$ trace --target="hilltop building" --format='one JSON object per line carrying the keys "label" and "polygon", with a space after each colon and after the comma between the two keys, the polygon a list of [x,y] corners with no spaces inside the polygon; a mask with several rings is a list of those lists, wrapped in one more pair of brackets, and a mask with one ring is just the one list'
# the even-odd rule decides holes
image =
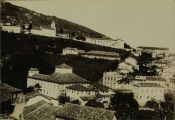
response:
{"label": "hilltop building", "polygon": [[21,31],[21,27],[19,26],[15,26],[7,25],[3,25],[1,26],[3,31],[14,33],[20,33]]}
{"label": "hilltop building", "polygon": [[76,48],[66,47],[65,49],[64,47],[62,54],[65,55],[81,55],[85,54],[85,51],[84,50],[80,50]]}
{"label": "hilltop building", "polygon": [[45,28],[39,27],[41,28],[35,29],[36,28],[31,29],[31,34],[41,35],[44,36],[48,36],[55,37],[56,35],[56,28],[55,23],[53,20],[49,28]]}
{"label": "hilltop building", "polygon": [[94,58],[98,59],[102,59],[115,60],[120,60],[120,56],[119,53],[113,52],[111,52],[101,51],[92,50],[87,52],[85,53],[87,54],[83,55],[85,57],[94,59]]}
{"label": "hilltop building", "polygon": [[27,87],[31,87],[37,85],[35,84],[39,84],[41,90],[40,92],[45,95],[49,96],[53,98],[56,98],[62,94],[66,94],[66,87],[73,86],[71,85],[79,84],[84,86],[88,86],[90,85],[89,81],[86,80],[73,73],[73,71],[72,67],[69,66],[63,63],[62,65],[56,66],[55,72],[53,74],[49,75],[42,74],[38,74],[39,72],[35,69],[30,69],[29,72],[27,80]]}
{"label": "hilltop building", "polygon": [[66,33],[58,33],[55,35],[59,38],[66,39],[71,39],[71,38],[70,34]]}
{"label": "hilltop building", "polygon": [[115,40],[114,39],[102,38],[91,38],[87,37],[86,40],[86,42],[94,44],[108,47],[117,48],[124,49],[124,44],[123,40],[119,39]]}

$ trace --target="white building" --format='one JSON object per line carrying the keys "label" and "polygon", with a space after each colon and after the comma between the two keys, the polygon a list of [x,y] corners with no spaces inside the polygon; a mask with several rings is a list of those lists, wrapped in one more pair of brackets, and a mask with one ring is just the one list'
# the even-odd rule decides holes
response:
{"label": "white building", "polygon": [[85,54],[85,51],[84,50],[80,50],[76,48],[66,47],[65,49],[64,47],[62,54],[65,55],[78,55],[81,54],[79,55]]}
{"label": "white building", "polygon": [[38,92],[32,91],[34,92],[27,93],[25,94],[26,98],[25,96],[26,100],[26,104],[25,105],[26,107],[34,104],[40,101],[44,101],[49,104],[51,104],[55,106],[58,106],[59,105],[59,101],[55,99],[44,95]]}
{"label": "white building", "polygon": [[44,36],[48,36],[55,37],[56,35],[56,29],[55,22],[53,21],[50,26],[50,28],[42,28],[42,27],[39,29],[34,29],[36,28],[31,29],[31,33],[34,34]]}
{"label": "white building", "polygon": [[133,93],[134,91],[134,98],[136,99],[140,106],[144,106],[145,105],[147,101],[153,100],[153,99],[158,102],[164,101],[164,88],[161,86],[155,83],[139,83],[135,85],[134,88]]}
{"label": "white building", "polygon": [[170,92],[175,93],[175,75],[174,73],[173,77],[169,78],[168,81],[168,87],[167,87]]}
{"label": "white building", "polygon": [[125,62],[128,63],[134,67],[137,66],[137,59],[134,57],[131,56],[127,58],[126,57]]}
{"label": "white building", "polygon": [[167,80],[164,78],[160,76],[146,76],[136,75],[134,81],[133,79],[133,84],[142,83],[155,83],[165,88],[166,90],[167,88]]}
{"label": "white building", "polygon": [[102,59],[115,60],[120,60],[120,58],[119,53],[113,52],[111,52],[101,51],[92,50],[87,52],[85,53],[87,54],[83,55],[85,57],[94,59],[94,58],[98,59]]}
{"label": "white building", "polygon": [[59,38],[67,39],[70,39],[70,35],[67,33],[59,33],[55,35]]}
{"label": "white building", "polygon": [[115,48],[119,48],[123,49],[124,48],[124,44],[123,40],[119,39],[116,40],[107,38],[88,38],[87,36],[86,41],[86,42],[98,45],[109,47]]}
{"label": "white building", "polygon": [[21,27],[19,26],[12,26],[8,25],[10,26],[4,26],[3,24],[2,29],[3,30],[9,32],[16,33],[20,33],[21,31]]}
{"label": "white building", "polygon": [[65,64],[60,64],[62,65],[56,66],[55,72],[53,74],[49,75],[42,74],[38,74],[38,71],[36,71],[30,70],[29,73],[27,80],[27,87],[33,86],[37,84],[39,84],[41,91],[39,92],[45,95],[49,96],[53,98],[57,98],[62,94],[66,94],[66,87],[68,87],[76,84],[80,84],[86,86],[90,86],[89,81],[86,80],[80,77],[73,73],[73,68]]}
{"label": "white building", "polygon": [[118,68],[121,73],[123,73],[127,74],[128,73],[132,73],[133,71],[133,66],[131,64],[124,62],[122,62],[118,64]]}
{"label": "white building", "polygon": [[110,88],[114,89],[118,89],[118,81],[122,79],[124,77],[122,75],[117,72],[104,72],[103,75],[103,85],[104,85]]}
{"label": "white building", "polygon": [[80,100],[82,96],[83,97],[90,97],[94,98],[96,94],[97,91],[98,93],[97,89],[96,89],[92,86],[85,86],[78,84],[77,84],[67,87],[66,92],[66,96],[68,96],[72,99],[70,100],[76,100],[76,99]]}

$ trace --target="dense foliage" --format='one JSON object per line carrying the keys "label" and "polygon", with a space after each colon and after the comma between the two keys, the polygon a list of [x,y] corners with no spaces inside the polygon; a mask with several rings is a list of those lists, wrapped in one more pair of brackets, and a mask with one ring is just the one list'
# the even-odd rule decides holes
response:
{"label": "dense foliage", "polygon": [[98,108],[104,108],[104,107],[103,103],[96,101],[96,99],[92,99],[88,101],[85,105],[86,106]]}
{"label": "dense foliage", "polygon": [[118,120],[123,120],[130,119],[128,120],[134,119],[134,115],[137,113],[139,106],[136,100],[134,99],[133,94],[134,93],[128,93],[116,92],[116,93],[111,99],[111,101],[112,109],[116,111],[116,116]]}

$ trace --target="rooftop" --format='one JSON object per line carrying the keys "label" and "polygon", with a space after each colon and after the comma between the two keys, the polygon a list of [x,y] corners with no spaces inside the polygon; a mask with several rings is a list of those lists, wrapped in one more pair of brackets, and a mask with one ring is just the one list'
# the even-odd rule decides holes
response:
{"label": "rooftop", "polygon": [[29,106],[24,108],[24,113],[23,111],[24,119],[27,120],[55,120],[56,118],[60,118],[68,120],[113,120],[113,118],[115,117],[114,113],[116,112],[109,110],[96,108],[84,106],[82,106],[74,104],[68,103],[64,105],[60,106],[55,106],[45,103],[47,102],[41,101]]}
{"label": "rooftop", "polygon": [[64,63],[55,67],[58,68],[62,68],[67,69],[71,69],[73,68],[68,65]]}
{"label": "rooftop", "polygon": [[141,87],[162,87],[162,86],[156,83],[139,83],[134,86]]}
{"label": "rooftop", "polygon": [[37,96],[41,96],[46,98],[50,100],[55,99],[48,96],[42,94],[38,92],[33,91],[25,94],[26,98],[26,100],[30,99]]}
{"label": "rooftop", "polygon": [[11,86],[5,83],[2,83],[1,81],[0,86],[0,91],[4,91],[1,93],[0,102],[4,102],[10,99],[11,99],[11,93],[16,93],[21,92],[23,91],[19,89]]}
{"label": "rooftop", "polygon": [[47,102],[41,101],[39,102],[38,102],[32,105],[25,108],[24,109],[23,116],[24,114],[24,119],[27,120],[54,120],[57,118],[54,116],[54,112],[58,110],[60,108],[57,106],[53,106],[49,104],[45,103]]}
{"label": "rooftop", "polygon": [[100,51],[93,50],[89,51],[85,54],[92,55],[99,55],[110,56],[114,56],[118,57],[119,55],[119,53],[114,52]]}
{"label": "rooftop", "polygon": [[77,104],[73,104],[67,103],[69,104],[66,104],[61,108],[57,111],[56,110],[55,115],[61,118],[62,117],[69,118],[67,119],[80,120],[113,120],[114,116],[115,117],[114,113],[116,112],[109,110],[96,108],[84,106],[76,105]]}
{"label": "rooftop", "polygon": [[91,86],[87,87],[84,86],[79,84],[74,84],[76,85],[73,85],[66,88],[69,89],[80,91],[98,91],[95,87]]}
{"label": "rooftop", "polygon": [[80,77],[77,75],[73,73],[67,73],[63,74],[59,73],[54,73],[51,75],[36,74],[32,75],[34,76],[29,76],[29,78],[37,79],[38,80],[51,82],[61,84],[76,83],[89,83],[89,81],[85,80],[86,79]]}
{"label": "rooftop", "polygon": [[151,47],[141,46],[137,48],[147,49],[158,50],[170,50],[168,48],[156,47]]}

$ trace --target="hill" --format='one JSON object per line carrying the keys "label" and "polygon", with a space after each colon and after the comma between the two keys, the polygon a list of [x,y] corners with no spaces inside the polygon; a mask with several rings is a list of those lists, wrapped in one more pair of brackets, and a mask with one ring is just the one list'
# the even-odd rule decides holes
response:
{"label": "hill", "polygon": [[55,21],[57,32],[61,29],[65,32],[70,34],[75,33],[80,34],[80,33],[86,36],[98,38],[102,38],[106,36],[104,35],[103,35],[88,28],[78,24],[74,23],[58,18],[54,16],[49,16],[39,13],[36,12],[25,8],[14,5],[8,2],[2,2],[1,7],[1,17],[2,23],[10,23],[13,25],[20,25],[23,23],[29,23],[31,20],[34,27],[40,27],[47,28],[51,26],[52,21]]}
{"label": "hill", "polygon": [[[115,60],[109,60],[91,59],[85,58],[78,56],[63,56],[59,54],[62,52],[63,47],[75,47],[80,49],[84,49],[85,51],[94,50],[101,50],[105,51],[118,52],[120,55],[122,60],[126,58],[131,53],[124,50],[105,47],[100,46],[86,43],[77,41],[61,39],[59,38],[53,38],[41,36],[33,35],[18,34],[3,32],[5,31],[1,31],[1,57],[2,55],[1,63],[2,81],[9,84],[19,88],[21,89],[25,89],[26,85],[27,75],[27,73],[30,67],[35,67],[39,68],[40,72],[46,74],[51,74],[54,70],[55,66],[60,64],[64,62],[73,67],[76,74],[92,82],[98,81],[102,76],[104,71],[114,70],[118,65],[119,61]],[[41,48],[37,50],[35,49],[36,45],[42,46]],[[52,54],[46,54],[48,51],[54,53]],[[56,46],[57,47],[53,47],[51,46]]]}

